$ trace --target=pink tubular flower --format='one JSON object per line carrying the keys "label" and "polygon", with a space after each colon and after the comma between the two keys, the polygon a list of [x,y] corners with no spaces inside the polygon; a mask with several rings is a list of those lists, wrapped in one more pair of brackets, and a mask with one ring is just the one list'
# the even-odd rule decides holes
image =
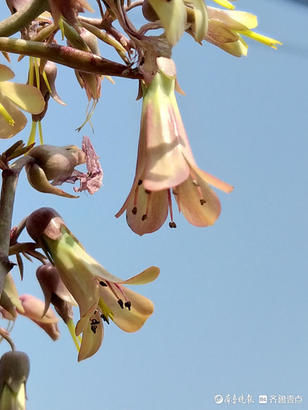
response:
{"label": "pink tubular flower", "polygon": [[134,232],[140,235],[158,230],[166,220],[169,209],[171,220],[169,227],[176,227],[173,218],[171,200],[171,189],[175,196],[179,209],[184,215],[188,222],[196,226],[208,226],[214,224],[220,213],[221,208],[219,200],[209,184],[226,192],[232,191],[232,186],[199,169],[193,157],[186,133],[177,104],[174,92],[176,84],[176,74],[174,61],[160,56],[157,60],[158,71],[149,86],[143,85],[143,104],[136,173],[132,188],[124,204],[115,217],[119,217],[126,209],[126,216],[128,224]]}
{"label": "pink tubular flower", "polygon": [[18,313],[19,313],[29,318],[44,330],[53,340],[57,340],[60,334],[57,323],[58,323],[58,319],[53,311],[50,307],[44,314],[45,309],[45,305],[43,301],[29,294],[25,294],[20,296],[20,300],[22,304],[23,311],[19,311],[17,307]]}

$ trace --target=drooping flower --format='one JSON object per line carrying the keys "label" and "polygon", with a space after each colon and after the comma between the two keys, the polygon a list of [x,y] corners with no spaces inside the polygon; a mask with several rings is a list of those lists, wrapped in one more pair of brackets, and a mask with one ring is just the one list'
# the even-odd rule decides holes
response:
{"label": "drooping flower", "polygon": [[26,118],[20,109],[33,114],[39,114],[44,108],[45,104],[44,99],[38,89],[30,85],[15,83],[9,81],[15,76],[11,69],[4,65],[0,64],[0,139],[4,139],[12,137],[22,130],[25,126],[27,121]]}
{"label": "drooping flower", "polygon": [[44,302],[32,295],[25,294],[20,296],[20,300],[22,304],[23,312],[17,309],[19,313],[25,316],[31,320],[43,329],[53,340],[57,340],[59,338],[60,334],[57,323],[58,323],[58,319],[53,311],[50,307],[45,313],[45,306]]}
{"label": "drooping flower", "polygon": [[273,48],[277,50],[277,45],[281,45],[282,43],[274,39],[252,31],[259,24],[256,16],[250,13],[242,11],[224,10],[212,7],[207,7],[209,20],[208,31],[205,40],[221,48],[225,51],[235,56],[239,57],[247,55],[248,47],[242,36],[246,36]]}
{"label": "drooping flower", "polygon": [[143,3],[142,9],[144,17],[151,21],[159,20],[165,31],[165,35],[170,45],[173,46],[178,42],[184,32],[187,28],[187,10],[189,9],[193,14],[194,19],[191,30],[195,40],[201,43],[205,36],[207,31],[207,12],[204,0],[191,0],[187,1],[179,0],[171,0],[167,1],[163,0],[145,0]]}
{"label": "drooping flower", "polygon": [[23,312],[23,308],[21,302],[20,302],[18,293],[11,273],[8,273],[5,278],[3,290],[1,294],[0,300],[0,304],[1,312],[4,318],[10,320],[15,320],[17,316],[17,309],[19,312]]}
{"label": "drooping flower", "polygon": [[148,283],[156,279],[160,270],[156,267],[151,267],[127,280],[123,280],[112,275],[108,271],[86,252],[80,243],[69,230],[57,212],[50,208],[41,208],[31,214],[27,219],[26,227],[29,234],[43,249],[56,268],[64,284],[79,305],[80,317],[76,327],[76,336],[83,334],[78,359],[82,360],[94,354],[101,344],[103,337],[103,327],[102,320],[108,322],[110,318],[122,329],[128,332],[133,332],[139,329],[153,312],[153,305],[150,300],[124,287],[123,284],[134,285]]}
{"label": "drooping flower", "polygon": [[28,356],[25,353],[17,351],[12,351],[4,354],[0,359],[0,410],[26,410],[26,381],[27,381],[30,369],[30,364]]}
{"label": "drooping flower", "polygon": [[161,57],[157,59],[159,70],[149,86],[143,85],[143,104],[136,173],[132,188],[127,199],[121,209],[116,215],[117,218],[126,210],[127,221],[132,230],[140,235],[153,232],[160,228],[166,219],[169,208],[171,218],[170,227],[176,227],[173,218],[171,200],[171,189],[175,196],[179,209],[190,223],[197,226],[204,226],[213,225],[220,213],[220,202],[214,191],[210,188],[209,184],[226,192],[231,192],[232,186],[199,169],[193,157],[186,133],[177,104],[174,92],[176,84],[176,77],[175,66],[172,60]]}

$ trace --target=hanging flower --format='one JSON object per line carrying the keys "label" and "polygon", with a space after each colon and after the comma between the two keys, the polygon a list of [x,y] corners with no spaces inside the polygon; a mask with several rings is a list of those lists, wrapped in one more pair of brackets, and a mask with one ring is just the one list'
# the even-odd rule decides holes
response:
{"label": "hanging flower", "polygon": [[207,35],[205,36],[205,40],[221,48],[225,51],[235,56],[239,57],[247,55],[248,47],[242,36],[249,37],[270,47],[277,49],[277,45],[281,45],[282,43],[274,39],[252,31],[259,24],[256,16],[250,13],[242,11],[224,10],[212,7],[207,7],[208,12],[209,22]]}
{"label": "hanging flower", "polygon": [[76,327],[76,336],[82,334],[82,340],[79,353],[78,360],[82,360],[94,354],[101,344],[103,337],[103,320],[109,323],[109,319],[113,320],[122,330],[129,332],[134,332],[141,328],[144,323],[153,312],[153,305],[150,300],[124,287],[123,284],[134,285],[149,283],[157,278],[160,270],[156,267],[151,267],[127,280],[123,280],[110,274],[106,269],[87,253],[79,242],[65,225],[63,220],[56,211],[50,208],[41,208],[31,214],[27,219],[26,227],[29,234],[43,249],[56,268],[64,284],[79,305],[80,317]]}
{"label": "hanging flower", "polygon": [[143,86],[143,104],[136,173],[132,188],[125,203],[116,215],[117,218],[126,210],[127,221],[132,230],[140,235],[153,232],[160,228],[167,218],[169,208],[171,218],[170,227],[174,227],[171,199],[171,189],[175,196],[179,209],[190,223],[197,226],[206,226],[214,224],[220,213],[220,202],[214,191],[210,188],[209,184],[226,192],[230,192],[232,187],[198,168],[191,151],[174,93],[176,82],[175,66],[172,60],[161,57],[157,59],[159,70],[148,87]]}
{"label": "hanging flower", "polygon": [[50,308],[45,311],[45,304],[39,299],[32,295],[25,294],[20,296],[20,300],[22,305],[23,310],[21,311],[17,309],[20,314],[27,317],[43,329],[53,340],[57,340],[59,338],[60,334],[57,323],[58,323],[58,319],[55,314],[53,310]]}
{"label": "hanging flower", "polygon": [[7,66],[0,64],[0,139],[10,138],[15,135],[23,129],[28,121],[19,108],[33,114],[39,114],[44,108],[45,104],[44,99],[38,89],[30,85],[15,83],[8,81],[14,77],[14,73]]}

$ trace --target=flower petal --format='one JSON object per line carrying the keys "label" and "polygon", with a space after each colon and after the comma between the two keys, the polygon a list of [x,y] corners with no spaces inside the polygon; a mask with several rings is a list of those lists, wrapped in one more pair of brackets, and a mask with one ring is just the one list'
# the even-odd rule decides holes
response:
{"label": "flower petal", "polygon": [[215,19],[220,21],[225,24],[228,28],[236,31],[241,30],[253,29],[253,28],[257,27],[258,23],[257,16],[254,15],[248,12],[240,11],[232,11],[222,10],[217,8],[211,7],[207,7],[209,19]]}
{"label": "flower petal", "polygon": [[14,125],[12,125],[0,114],[0,139],[5,139],[10,138],[18,133],[26,126],[27,120],[23,113],[6,97],[0,93],[0,103],[3,105],[14,121]]}
{"label": "flower petal", "polygon": [[127,288],[124,288],[124,292],[127,298],[131,303],[131,309],[129,310],[126,308],[121,308],[113,294],[108,287],[100,287],[100,293],[102,298],[104,302],[112,312],[112,319],[117,326],[121,329],[127,332],[134,332],[140,329],[148,318],[154,311],[154,306],[152,302],[147,298]]}
{"label": "flower petal", "polygon": [[182,154],[182,124],[179,112],[175,106],[176,102],[174,95],[175,79],[171,79],[158,72],[152,82],[144,94],[142,120],[139,143],[144,145],[144,150],[139,150],[138,157],[142,151],[146,158],[143,180],[145,188],[152,191],[157,191],[170,188],[183,182],[189,176],[189,168]]}
{"label": "flower petal", "polygon": [[160,20],[161,24],[165,30],[166,37],[170,45],[175,45],[178,41],[182,35],[184,31],[186,22],[186,11],[183,0],[171,0],[167,1],[163,0],[149,0],[149,2],[153,9],[154,9]]}
{"label": "flower petal", "polygon": [[138,285],[146,284],[154,281],[158,276],[161,270],[157,267],[153,266],[148,268],[142,272],[124,281],[119,282],[123,284]]}
{"label": "flower petal", "polygon": [[208,20],[207,9],[204,0],[189,0],[189,5],[190,3],[193,7],[194,15],[194,22],[192,25],[192,29],[193,35],[196,41],[200,43],[204,40],[205,37],[208,29]]}
{"label": "flower petal", "polygon": [[95,312],[88,322],[88,323],[83,332],[82,339],[78,356],[78,361],[83,360],[95,354],[98,350],[102,343],[104,332],[103,324],[98,312]]}
{"label": "flower petal", "polygon": [[196,226],[206,226],[213,225],[219,216],[221,209],[220,202],[216,194],[209,186],[207,182],[196,175],[195,182],[194,182],[191,176],[183,183],[174,189],[175,196],[180,210],[189,223]]}
{"label": "flower petal", "polygon": [[192,167],[193,172],[198,175],[200,179],[205,181],[216,188],[221,190],[226,193],[229,193],[233,191],[234,187],[231,185],[208,173],[207,172],[202,170],[197,167]]}
{"label": "flower petal", "polygon": [[[0,64],[0,82],[5,81],[7,81],[11,79],[15,76],[13,71],[8,67],[4,65]],[[0,85],[0,90],[1,88],[1,83]]]}
{"label": "flower petal", "polygon": [[155,192],[145,191],[143,185],[138,186],[138,195],[136,203],[134,203],[134,198],[132,195],[127,205],[127,211],[126,215],[127,223],[134,232],[140,235],[147,233],[151,233],[157,230],[162,226],[166,219],[168,214],[168,191],[166,190]]}
{"label": "flower petal", "polygon": [[1,83],[1,92],[5,95],[19,107],[24,110],[33,114],[38,114],[42,112],[45,106],[45,102],[40,92],[37,88],[30,85],[15,83],[6,81]]}

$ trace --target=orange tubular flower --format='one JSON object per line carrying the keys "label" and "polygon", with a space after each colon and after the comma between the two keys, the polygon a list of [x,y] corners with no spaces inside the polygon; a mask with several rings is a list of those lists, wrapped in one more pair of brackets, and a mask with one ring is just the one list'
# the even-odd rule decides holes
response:
{"label": "orange tubular flower", "polygon": [[136,173],[132,188],[124,204],[115,217],[119,217],[126,209],[126,216],[128,224],[134,232],[140,235],[158,230],[166,220],[169,208],[171,220],[169,224],[171,228],[176,227],[173,218],[171,200],[171,189],[175,196],[179,209],[191,225],[204,227],[214,224],[220,213],[221,209],[219,200],[209,184],[226,192],[232,191],[232,186],[199,169],[194,159],[177,104],[174,92],[176,85],[176,74],[174,61],[160,56],[157,60],[158,71],[149,86],[143,85],[143,104]]}

